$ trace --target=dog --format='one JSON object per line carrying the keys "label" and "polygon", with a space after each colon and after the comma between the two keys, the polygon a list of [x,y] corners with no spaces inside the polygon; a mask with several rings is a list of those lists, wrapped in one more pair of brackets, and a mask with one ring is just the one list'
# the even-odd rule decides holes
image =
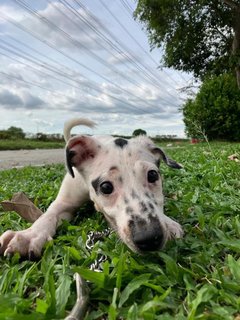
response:
{"label": "dog", "polygon": [[22,256],[32,259],[41,256],[43,245],[55,235],[57,227],[63,219],[70,220],[77,209],[88,200],[92,200],[97,211],[101,212],[123,242],[134,252],[143,253],[162,249],[169,239],[182,237],[183,233],[181,225],[164,214],[163,210],[164,202],[162,187],[162,181],[159,171],[160,160],[170,167],[176,169],[182,169],[181,165],[167,156],[162,149],[155,145],[150,138],[144,135],[128,139],[109,136],[100,136],[78,135],[71,137],[71,129],[79,124],[93,128],[95,123],[87,119],[73,119],[65,123],[64,130],[64,136],[66,143],[66,166],[68,171],[64,178],[57,197],[44,214],[37,219],[29,228],[21,231],[6,231],[0,238],[0,254],[9,255],[17,252]]}

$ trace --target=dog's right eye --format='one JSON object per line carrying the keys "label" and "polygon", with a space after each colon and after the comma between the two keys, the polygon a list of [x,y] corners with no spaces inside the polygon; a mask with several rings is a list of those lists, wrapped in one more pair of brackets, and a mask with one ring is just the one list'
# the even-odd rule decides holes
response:
{"label": "dog's right eye", "polygon": [[107,181],[102,183],[101,183],[100,187],[100,191],[104,194],[111,194],[113,192],[114,188],[111,182]]}
{"label": "dog's right eye", "polygon": [[158,179],[159,181],[159,176],[158,172],[154,170],[150,170],[149,172],[148,170],[148,181],[149,183],[153,183],[157,181]]}

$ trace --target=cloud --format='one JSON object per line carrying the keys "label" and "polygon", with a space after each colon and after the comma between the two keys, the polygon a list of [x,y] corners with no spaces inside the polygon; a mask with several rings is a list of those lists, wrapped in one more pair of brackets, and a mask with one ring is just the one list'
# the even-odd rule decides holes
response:
{"label": "cloud", "polygon": [[101,48],[96,41],[97,39],[96,33],[88,27],[87,23],[91,23],[90,17],[86,15],[85,11],[82,9],[75,9],[75,14],[69,9],[64,5],[56,1],[51,3],[50,3],[43,9],[38,11],[38,13],[48,20],[33,18],[27,18],[22,21],[26,26],[35,32],[39,35],[45,37],[47,34],[47,40],[55,44],[59,48],[66,48],[77,51],[81,50],[85,50],[94,49],[100,50]]}
{"label": "cloud", "polygon": [[129,63],[129,57],[123,54],[119,54],[121,53],[117,54],[116,54],[110,57],[108,60],[109,63],[114,65],[119,64],[121,64],[126,65],[124,64]]}
{"label": "cloud", "polygon": [[1,104],[4,108],[8,108],[15,109],[22,106],[23,104],[23,102],[21,98],[16,94],[6,89],[2,89],[1,91],[0,89],[0,106]]}
{"label": "cloud", "polygon": [[[42,44],[38,40],[10,25],[1,25],[2,29],[1,38],[6,31],[4,39],[35,56],[42,66],[32,64],[28,58],[22,61],[33,66],[33,70],[20,63],[21,57],[9,54],[8,58],[0,56],[1,71],[13,77],[8,77],[0,73],[0,103],[10,115],[22,122],[27,131],[36,130],[36,126],[44,125],[44,130],[48,128],[54,132],[62,132],[62,125],[65,119],[80,116],[99,121],[99,132],[106,133],[130,133],[135,129],[140,127],[151,133],[154,129],[158,134],[172,123],[179,132],[181,115],[178,110],[181,103],[179,95],[169,77],[162,71],[149,70],[153,74],[157,74],[157,79],[151,81],[124,56],[113,52],[112,56],[98,45],[98,41],[105,45],[103,41],[83,20],[85,19],[94,24],[98,23],[90,18],[83,9],[75,9],[82,16],[82,21],[58,1],[40,3],[28,2],[29,6],[34,7],[41,14],[66,32],[66,38],[58,32],[56,28],[31,17],[12,2],[12,6],[5,0],[8,5],[0,6],[3,11],[40,36],[43,41],[45,39],[56,45],[58,49],[64,51],[72,60],[65,57],[58,52]],[[90,50],[100,53],[100,57],[109,64],[110,69],[102,65],[87,54],[86,50],[73,44],[79,41]],[[115,32],[114,22],[105,15],[104,19],[106,28],[110,27],[118,39],[122,39],[122,32]],[[7,38],[9,34],[37,50],[39,54]],[[137,55],[136,61],[143,64],[146,58],[138,51],[134,49],[131,42],[133,56]],[[59,73],[54,73],[43,68],[45,61],[58,69]],[[101,17],[102,12],[98,11],[99,6],[90,1],[88,7],[95,6],[94,14]],[[74,59],[92,70],[96,71],[99,75],[93,73],[74,62]],[[125,76],[122,77],[112,69],[112,67],[116,68]],[[135,85],[128,81],[128,77],[138,84]],[[68,35],[72,37],[72,41],[67,40]],[[5,118],[5,124],[9,125],[8,119]],[[54,63],[48,59],[54,59],[58,63]],[[112,3],[112,8],[119,7]],[[176,83],[179,87],[182,80]],[[37,122],[33,119],[37,119],[44,122]],[[20,61],[13,61],[17,57]],[[173,71],[170,76],[175,76]],[[63,82],[56,80],[60,78]],[[34,83],[40,85],[35,87]],[[98,30],[102,31],[98,25]],[[63,73],[68,73],[65,77]],[[175,129],[171,128],[171,133]]]}
{"label": "cloud", "polygon": [[45,105],[45,102],[37,96],[33,96],[33,95],[27,92],[22,92],[21,94],[23,102],[24,108],[32,110],[35,109],[37,109],[42,106]]}
{"label": "cloud", "polygon": [[24,91],[15,91],[15,92],[5,89],[0,89],[0,103],[4,108],[11,109],[15,110],[20,108],[25,109],[33,110],[38,108],[45,104],[45,102],[41,99],[40,98],[29,93]]}

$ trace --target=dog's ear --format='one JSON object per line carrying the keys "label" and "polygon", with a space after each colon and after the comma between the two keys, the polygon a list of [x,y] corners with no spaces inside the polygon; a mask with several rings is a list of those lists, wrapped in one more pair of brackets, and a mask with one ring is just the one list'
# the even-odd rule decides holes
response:
{"label": "dog's ear", "polygon": [[182,169],[183,167],[182,165],[178,163],[174,160],[170,159],[164,152],[161,148],[154,146],[155,147],[151,148],[151,152],[157,157],[158,164],[162,159],[169,167],[176,169]]}
{"label": "dog's ear", "polygon": [[66,148],[66,164],[69,172],[74,179],[74,174],[73,167],[79,168],[88,161],[90,161],[94,159],[99,151],[99,150],[101,146],[97,143],[95,139],[89,136],[75,136],[68,141]]}

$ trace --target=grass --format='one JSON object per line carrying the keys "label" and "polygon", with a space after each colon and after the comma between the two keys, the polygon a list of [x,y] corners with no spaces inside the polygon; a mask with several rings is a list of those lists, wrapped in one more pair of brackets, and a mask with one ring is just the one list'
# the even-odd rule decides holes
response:
{"label": "grass", "polygon": [[[209,146],[207,144],[185,145],[181,148],[169,148],[166,153],[184,165],[184,170],[177,171],[162,165],[161,172],[164,177],[165,209],[167,214],[180,222],[184,226],[185,235],[182,240],[171,241],[163,251],[143,256],[130,252],[113,233],[103,241],[96,243],[91,253],[86,250],[85,245],[86,237],[90,230],[103,230],[106,226],[105,220],[88,205],[80,210],[73,223],[64,222],[53,241],[47,244],[40,262],[21,261],[17,254],[11,258],[0,258],[0,319],[36,320],[41,319],[63,319],[75,303],[76,295],[73,274],[77,271],[89,282],[90,290],[89,309],[85,319],[131,319],[191,320],[195,319],[240,320],[240,164],[226,158],[231,154],[236,153],[240,154],[240,144],[214,143]],[[9,199],[14,192],[23,191],[44,211],[55,197],[64,174],[64,166],[57,165],[52,167],[15,169],[0,172],[0,200]],[[0,234],[10,228],[20,230],[30,225],[13,213],[0,213]],[[88,267],[95,259],[99,251],[109,258],[103,265],[103,272],[90,271]]]}
{"label": "grass", "polygon": [[65,142],[55,142],[47,141],[49,142],[43,141],[34,140],[28,139],[16,139],[18,140],[10,139],[0,139],[0,150],[10,150],[29,149],[46,149],[59,148],[63,148],[65,144],[63,143]]}

